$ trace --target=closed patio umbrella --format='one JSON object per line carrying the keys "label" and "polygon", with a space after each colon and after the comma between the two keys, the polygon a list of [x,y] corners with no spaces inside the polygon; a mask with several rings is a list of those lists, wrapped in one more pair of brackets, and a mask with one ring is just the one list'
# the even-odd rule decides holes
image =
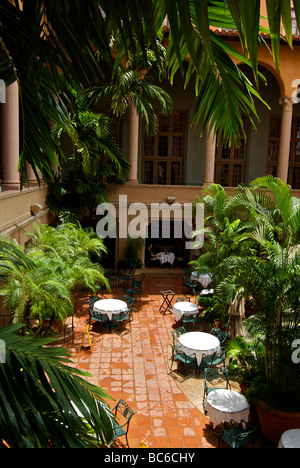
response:
{"label": "closed patio umbrella", "polygon": [[243,297],[237,295],[230,305],[228,312],[229,318],[226,331],[228,335],[232,338],[239,336],[244,336],[244,333],[242,325],[242,318],[245,317],[245,308],[244,301]]}

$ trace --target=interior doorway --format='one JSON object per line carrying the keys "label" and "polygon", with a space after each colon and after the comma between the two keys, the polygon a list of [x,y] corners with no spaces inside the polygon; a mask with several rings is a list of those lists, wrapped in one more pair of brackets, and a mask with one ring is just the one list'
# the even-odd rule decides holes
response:
{"label": "interior doorway", "polygon": [[[190,250],[186,249],[186,242],[190,240],[186,236],[186,232],[188,232],[188,224],[181,220],[179,221],[174,220],[168,221],[156,220],[152,220],[148,227],[145,249],[145,267],[158,267],[160,266],[168,268],[173,266],[182,268],[186,266],[190,259]],[[175,257],[173,265],[168,262],[161,264],[160,260],[153,260],[150,250],[150,245],[153,254],[157,254],[161,252],[166,253],[173,253]]]}

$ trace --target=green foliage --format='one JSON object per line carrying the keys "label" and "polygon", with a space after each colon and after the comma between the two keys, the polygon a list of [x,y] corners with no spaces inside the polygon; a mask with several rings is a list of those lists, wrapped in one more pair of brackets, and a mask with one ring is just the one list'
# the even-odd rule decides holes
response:
{"label": "green foliage", "polygon": [[124,269],[132,270],[139,269],[144,265],[140,258],[141,249],[144,244],[144,239],[140,237],[136,238],[131,238],[130,235],[127,242],[126,253],[125,257],[121,258],[118,263],[118,267]]}
{"label": "green foliage", "polygon": [[232,301],[238,291],[246,298],[251,298],[255,308],[255,316],[250,319],[249,328],[253,334],[260,337],[264,345],[265,354],[264,365],[265,369],[264,382],[273,390],[277,386],[278,390],[285,388],[285,393],[294,385],[295,369],[291,359],[292,353],[291,342],[300,337],[300,319],[299,315],[300,267],[299,233],[300,225],[300,204],[291,198],[291,188],[278,179],[269,176],[255,180],[250,187],[240,187],[238,193],[230,198],[229,207],[242,209],[244,216],[243,221],[247,227],[241,238],[240,243],[255,242],[256,255],[232,255],[225,259],[219,268],[223,268],[224,276],[217,289],[217,293],[228,301]]}
{"label": "green foliage", "polygon": [[257,376],[264,372],[264,347],[262,342],[259,337],[255,337],[252,339],[246,339],[239,336],[229,341],[226,347],[227,352],[226,356],[229,360],[229,373],[237,378],[238,382],[250,385]]}
{"label": "green foliage", "polygon": [[96,291],[96,284],[104,284],[109,287],[108,282],[104,276],[103,269],[99,263],[94,263],[91,259],[92,254],[100,256],[105,250],[103,243],[94,233],[70,224],[62,225],[57,228],[40,224],[35,226],[35,231],[29,234],[31,242],[25,254],[20,247],[14,246],[14,253],[19,253],[22,262],[12,262],[10,256],[1,262],[0,273],[3,279],[0,285],[0,296],[4,297],[4,302],[11,314],[14,323],[26,323],[28,318],[35,318],[39,320],[41,328],[46,318],[63,322],[73,311],[72,293],[76,290],[84,288]]}
{"label": "green foliage", "polygon": [[[232,0],[186,2],[182,0],[174,2],[154,1],[108,2],[101,0],[92,0],[88,2],[64,0],[25,0],[21,3],[3,0],[0,5],[0,35],[1,39],[0,74],[8,85],[17,79],[20,88],[23,129],[21,140],[20,170],[25,178],[27,160],[32,165],[38,178],[38,169],[46,180],[51,175],[51,163],[55,164],[60,150],[51,133],[50,120],[60,122],[60,108],[56,101],[63,89],[61,77],[77,86],[84,86],[88,83],[96,83],[102,75],[102,65],[109,66],[115,73],[123,59],[137,62],[142,55],[146,71],[152,66],[154,56],[158,63],[162,62],[161,48],[157,45],[157,38],[164,20],[168,16],[171,28],[166,56],[166,66],[171,82],[178,69],[185,75],[186,85],[194,77],[197,101],[194,122],[203,117],[204,126],[215,125],[219,135],[223,130],[228,143],[239,136],[242,124],[240,116],[241,111],[249,116],[250,122],[255,114],[253,95],[262,101],[255,87],[241,72],[231,57],[252,67],[256,84],[258,80],[258,46],[260,42],[260,29],[259,1],[239,2]],[[272,55],[279,71],[279,52],[282,22],[288,43],[291,47],[292,27],[290,2],[286,0],[281,2],[267,1]],[[238,31],[242,52],[238,52],[210,29],[211,25]],[[298,24],[300,16],[299,2],[293,1]],[[189,66],[185,74],[183,63],[189,55]],[[117,38],[117,47],[113,47]]]}
{"label": "green foliage", "polygon": [[68,84],[60,99],[60,118],[53,133],[59,143],[63,135],[68,136],[74,145],[75,151],[72,155],[64,155],[65,164],[62,165],[62,170],[59,175],[55,175],[53,180],[49,179],[50,192],[47,198],[47,204],[52,213],[57,215],[60,221],[64,223],[84,223],[87,219],[90,223],[95,214],[97,205],[107,200],[107,183],[110,179],[121,180],[127,177],[129,166],[111,132],[111,125],[110,118],[100,113],[96,113],[94,99],[95,92],[90,89],[84,90],[82,88],[74,89]]}
{"label": "green foliage", "polygon": [[112,422],[113,417],[108,404],[104,401],[109,397],[103,390],[89,383],[87,379],[90,375],[74,368],[70,355],[66,349],[51,347],[52,339],[36,339],[26,336],[18,336],[23,325],[14,325],[0,330],[0,338],[5,344],[5,363],[0,364],[0,447],[5,445],[11,448],[96,448],[100,445],[108,444],[113,438]]}
{"label": "green foliage", "polygon": [[205,242],[202,250],[202,254],[197,260],[193,262],[193,267],[200,274],[211,274],[213,279],[212,285],[216,290],[224,275],[224,260],[233,255],[244,255],[253,253],[254,242],[250,240],[246,243],[243,236],[249,225],[242,221],[242,213],[230,204],[231,197],[226,194],[225,190],[222,186],[213,183],[206,188],[204,193],[204,197],[197,200],[198,203],[204,203],[205,212],[204,227],[196,231],[197,234],[203,234],[205,238]]}
{"label": "green foliage", "polygon": [[219,318],[221,326],[227,325],[228,319],[228,315],[226,306],[226,302],[224,302],[222,298],[216,295],[211,296],[213,297],[203,296],[198,296],[197,298],[199,306],[203,308],[203,310],[200,315],[200,320],[205,322],[208,326],[213,325],[215,320]]}

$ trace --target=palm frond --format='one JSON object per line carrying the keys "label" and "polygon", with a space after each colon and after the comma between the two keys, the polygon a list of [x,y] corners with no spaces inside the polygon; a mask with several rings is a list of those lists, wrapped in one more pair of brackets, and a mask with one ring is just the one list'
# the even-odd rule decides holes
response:
{"label": "palm frond", "polygon": [[49,347],[53,340],[45,339],[38,340],[28,337],[21,337],[16,334],[23,327],[17,326],[12,326],[0,331],[0,337],[5,344],[5,364],[0,364],[0,441],[5,443],[12,448],[95,448],[101,444],[109,443],[112,439],[112,423],[113,417],[105,400],[110,398],[103,390],[89,383],[87,379],[89,375],[72,367],[71,355],[64,348]]}

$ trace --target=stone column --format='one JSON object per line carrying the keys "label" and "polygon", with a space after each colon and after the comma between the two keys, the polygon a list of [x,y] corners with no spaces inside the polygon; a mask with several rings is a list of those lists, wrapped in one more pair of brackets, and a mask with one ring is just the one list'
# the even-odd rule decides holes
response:
{"label": "stone column", "polygon": [[214,182],[215,176],[215,163],[216,143],[215,128],[213,127],[210,131],[210,123],[207,127],[206,134],[206,146],[205,165],[204,180],[203,185],[209,184]]}
{"label": "stone column", "polygon": [[133,103],[129,108],[128,139],[128,160],[131,166],[126,184],[138,184],[138,148],[139,126],[139,118],[136,109]]}
{"label": "stone column", "polygon": [[28,163],[28,161],[26,161],[26,170],[28,182],[26,185],[28,186],[28,188],[32,187],[36,187],[38,186],[38,182],[35,174],[31,165],[31,164]]}
{"label": "stone column", "polygon": [[290,147],[292,127],[293,107],[293,102],[291,97],[284,96],[279,102],[283,106],[282,113],[282,119],[280,139],[279,148],[279,155],[277,173],[277,177],[281,179],[287,183],[288,179],[289,164],[290,154]]}
{"label": "stone column", "polygon": [[2,144],[2,162],[3,176],[2,187],[6,190],[15,190],[19,189],[20,185],[18,166],[20,153],[19,134],[19,99],[18,84],[17,81],[6,88],[6,103],[1,104],[2,118],[1,126]]}

